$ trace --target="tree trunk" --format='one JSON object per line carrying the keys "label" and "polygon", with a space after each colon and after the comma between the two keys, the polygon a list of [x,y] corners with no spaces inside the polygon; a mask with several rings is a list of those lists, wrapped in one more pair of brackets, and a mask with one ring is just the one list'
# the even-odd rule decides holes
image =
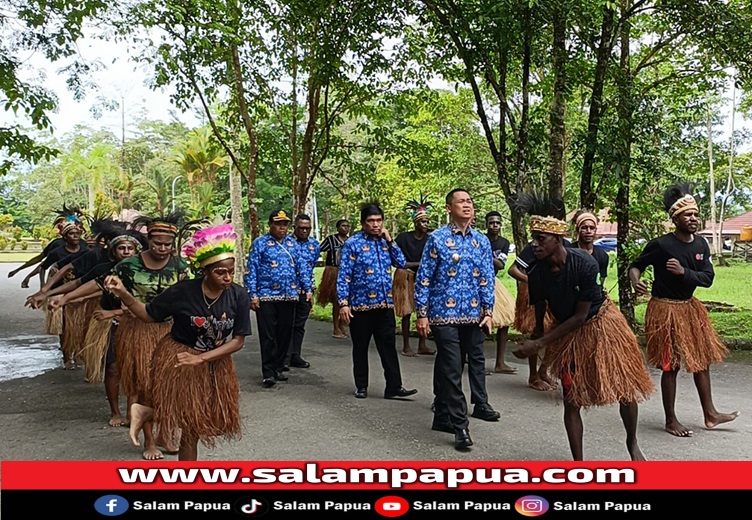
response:
{"label": "tree trunk", "polygon": [[309,78],[309,90],[307,98],[307,105],[308,117],[302,145],[302,157],[298,168],[293,177],[293,194],[294,198],[293,205],[295,214],[304,211],[307,202],[310,183],[311,167],[313,160],[316,133],[318,121],[318,115],[321,92],[322,87],[316,83],[314,78]]}
{"label": "tree trunk", "polygon": [[[553,23],[553,67],[555,76],[550,118],[550,158],[549,195],[554,198],[563,198],[565,169],[564,162],[564,154],[566,135],[566,73],[567,57],[566,42],[567,20],[567,5],[558,2],[554,8]],[[558,218],[566,218],[562,213]]]}
{"label": "tree trunk", "polygon": [[627,14],[632,0],[622,0],[621,5],[622,24],[620,31],[620,59],[617,108],[619,119],[616,140],[616,168],[618,189],[615,201],[615,208],[617,227],[617,262],[619,301],[620,309],[632,328],[636,327],[632,289],[628,273],[629,265],[631,261],[625,248],[627,242],[629,225],[629,198],[631,157],[633,104],[632,99],[632,74],[630,64],[630,36],[631,24]]}
{"label": "tree trunk", "polygon": [[580,187],[580,199],[581,207],[593,210],[595,206],[597,195],[592,186],[592,178],[600,124],[602,113],[603,89],[613,46],[614,10],[604,6],[604,13],[601,28],[600,42],[597,51],[597,58],[590,101],[588,124]]}
{"label": "tree trunk", "polygon": [[229,180],[231,215],[231,220],[235,231],[237,235],[235,250],[236,265],[234,281],[242,287],[245,270],[243,269],[246,253],[244,245],[245,229],[245,223],[242,205],[242,180],[240,172],[231,164],[229,170]]}

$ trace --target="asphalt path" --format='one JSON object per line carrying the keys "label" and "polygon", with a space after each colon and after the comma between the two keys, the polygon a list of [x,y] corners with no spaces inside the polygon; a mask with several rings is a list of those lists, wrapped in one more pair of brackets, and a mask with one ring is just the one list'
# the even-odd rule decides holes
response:
{"label": "asphalt path", "polygon": [[[469,452],[454,451],[452,435],[431,430],[433,356],[399,357],[405,386],[420,391],[408,401],[383,400],[383,375],[374,345],[371,349],[369,398],[354,399],[350,341],[331,338],[331,323],[309,320],[302,354],[312,365],[307,369],[292,369],[287,380],[268,390],[261,386],[260,356],[254,318],[253,333],[235,359],[241,390],[241,409],[244,431],[241,441],[221,442],[213,449],[199,447],[200,460],[571,460],[562,420],[563,408],[558,391],[538,392],[527,387],[527,364],[507,354],[507,363],[520,368],[515,375],[490,374],[486,380],[491,405],[503,415],[497,423],[470,418],[470,430],[475,444]],[[33,363],[40,375],[0,381],[0,460],[140,460],[141,450],[129,443],[126,429],[107,426],[109,415],[103,386],[84,383],[81,371],[64,371],[53,338],[44,335],[42,313],[22,306],[30,291],[19,288],[24,272],[9,280],[6,273],[15,265],[0,263],[0,359],[13,359],[14,349],[25,349],[32,342],[43,352]],[[682,372],[679,377],[677,408],[679,419],[696,433],[691,438],[678,438],[663,432],[663,414],[659,392],[640,406],[639,444],[649,460],[749,460],[752,456],[752,366],[726,363],[711,367],[714,398],[719,411],[741,410],[741,416],[735,421],[712,430],[704,429],[700,405],[691,375]],[[588,460],[628,460],[618,406],[591,409],[583,412],[585,456]],[[494,344],[486,343],[487,367],[493,367]],[[659,387],[660,372],[650,369],[654,381]]]}

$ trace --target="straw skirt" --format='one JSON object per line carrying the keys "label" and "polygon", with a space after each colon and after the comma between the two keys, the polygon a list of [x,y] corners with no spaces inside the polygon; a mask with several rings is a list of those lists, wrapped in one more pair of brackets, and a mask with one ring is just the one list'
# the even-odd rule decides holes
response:
{"label": "straw skirt", "polygon": [[168,334],[161,339],[153,356],[152,387],[152,395],[154,408],[154,421],[160,431],[180,431],[183,438],[200,440],[207,447],[213,447],[217,439],[221,437],[227,440],[235,440],[240,438],[242,433],[239,406],[240,392],[232,356],[199,365],[175,367],[177,353],[184,352],[195,354],[201,353],[176,341]]}
{"label": "straw skirt", "polygon": [[707,311],[702,303],[694,297],[688,300],[674,300],[652,297],[648,303],[645,320],[645,332],[647,345],[648,363],[665,371],[679,370],[682,366],[689,372],[693,373],[707,370],[711,364],[723,361],[729,352],[715,331]]}
{"label": "straw skirt", "polygon": [[639,402],[646,400],[655,389],[647,369],[644,357],[636,338],[624,317],[611,300],[607,299],[596,316],[574,331],[547,347],[544,361],[551,377],[560,379],[567,399],[584,408],[618,403]]}
{"label": "straw skirt", "polygon": [[322,274],[316,296],[316,303],[321,306],[325,306],[329,304],[337,301],[337,297],[336,286],[337,282],[338,268],[333,266],[326,266]]}
{"label": "straw skirt", "polygon": [[123,391],[128,395],[148,396],[151,389],[151,363],[154,350],[161,339],[170,332],[171,323],[147,323],[126,314],[121,317],[116,336],[116,357],[120,374],[120,381]]}
{"label": "straw skirt", "polygon": [[62,350],[66,359],[72,359],[80,352],[83,347],[92,313],[98,306],[99,302],[97,298],[90,298],[85,300],[66,304],[63,309],[64,327],[63,326]]}
{"label": "straw skirt", "polygon": [[414,292],[415,290],[415,272],[405,269],[397,268],[394,273],[392,290],[393,296],[395,313],[397,317],[402,317],[409,316],[415,312]]}
{"label": "straw skirt", "polygon": [[[528,284],[524,282],[518,282],[517,287],[516,304],[513,328],[522,334],[532,334],[535,327],[535,307],[530,305],[528,288]],[[555,321],[548,308],[544,318],[544,331],[548,331],[553,325]]]}
{"label": "straw skirt", "polygon": [[511,326],[514,324],[516,308],[516,304],[515,300],[511,294],[497,277],[494,283],[494,291],[495,297],[492,321],[494,329]]}
{"label": "straw skirt", "polygon": [[53,310],[49,309],[47,300],[46,299],[43,305],[45,316],[45,332],[49,335],[62,335],[63,331],[63,308],[59,307]]}
{"label": "straw skirt", "polygon": [[92,318],[87,331],[83,347],[77,354],[82,360],[84,364],[85,374],[85,382],[93,384],[97,384],[102,382],[104,373],[105,363],[105,359],[110,342],[110,338],[113,322],[113,318],[101,320],[96,320]]}

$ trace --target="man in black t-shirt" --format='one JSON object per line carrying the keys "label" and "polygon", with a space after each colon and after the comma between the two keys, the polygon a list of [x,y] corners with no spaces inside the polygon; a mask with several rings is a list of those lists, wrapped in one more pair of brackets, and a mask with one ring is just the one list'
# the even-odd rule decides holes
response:
{"label": "man in black t-shirt", "polygon": [[[430,222],[429,213],[432,204],[421,196],[419,201],[412,200],[407,203],[406,207],[411,213],[411,218],[414,226],[414,230],[401,233],[396,237],[395,241],[402,251],[407,262],[404,269],[396,268],[393,280],[393,297],[396,316],[401,317],[401,333],[403,341],[402,355],[413,357],[417,354],[411,349],[410,342],[411,317],[415,310],[414,294],[415,274],[419,266],[428,235]],[[417,355],[434,355],[435,351],[428,347],[425,337],[419,336]]]}
{"label": "man in black t-shirt", "polygon": [[711,287],[714,277],[714,271],[707,242],[695,234],[699,223],[699,208],[687,185],[673,185],[664,193],[664,206],[675,226],[675,231],[650,241],[639,256],[630,266],[629,275],[632,285],[639,296],[649,293],[647,283],[639,279],[649,266],[653,267],[654,280],[645,318],[645,331],[649,363],[662,369],[661,385],[665,418],[665,431],[679,437],[691,437],[694,432],[679,422],[675,412],[677,374],[682,366],[693,375],[703,411],[705,426],[709,429],[734,420],[740,412],[722,413],[716,409],[712,399],[709,368],[712,363],[721,362],[729,352],[716,333],[705,307],[693,294],[697,287]]}
{"label": "man in black t-shirt", "polygon": [[[625,427],[627,448],[632,460],[646,460],[637,443],[638,402],[644,400],[654,389],[635,336],[622,315],[604,294],[598,282],[598,265],[590,255],[580,249],[564,247],[563,238],[567,231],[567,222],[549,216],[533,214],[530,219],[532,246],[537,263],[527,272],[531,303],[535,306],[536,321],[534,338],[524,342],[512,353],[521,358],[536,355],[541,348],[547,348],[544,362],[551,376],[560,378],[563,390],[564,408],[564,423],[573,460],[583,460],[583,426],[580,411],[582,407],[602,406],[619,403],[621,417]],[[551,330],[544,332],[544,315],[548,307],[556,321]],[[546,206],[538,203],[530,207],[531,211]]]}

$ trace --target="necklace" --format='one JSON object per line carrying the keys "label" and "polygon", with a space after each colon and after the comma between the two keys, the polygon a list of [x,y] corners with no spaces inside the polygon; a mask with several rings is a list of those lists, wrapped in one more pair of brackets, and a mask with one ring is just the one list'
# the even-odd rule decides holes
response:
{"label": "necklace", "polygon": [[221,293],[215,298],[210,302],[209,302],[204,291],[203,285],[202,284],[201,290],[203,299],[208,309],[209,309],[219,300],[222,295],[222,293]]}

